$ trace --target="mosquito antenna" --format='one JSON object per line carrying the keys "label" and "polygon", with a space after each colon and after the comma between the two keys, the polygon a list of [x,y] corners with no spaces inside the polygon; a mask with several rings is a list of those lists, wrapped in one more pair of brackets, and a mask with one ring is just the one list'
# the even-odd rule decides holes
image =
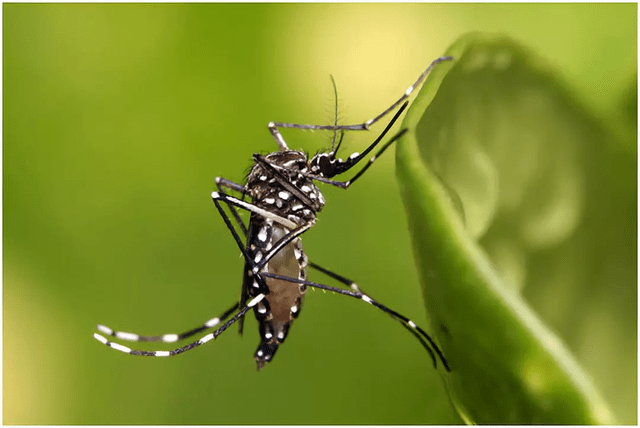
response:
{"label": "mosquito antenna", "polygon": [[[334,91],[334,97],[335,101],[334,108],[334,126],[338,127],[337,126],[338,122],[338,97],[337,86],[334,77],[330,73],[330,79],[331,77],[332,84]],[[336,139],[337,135],[337,129],[334,129],[332,140],[331,149],[330,153],[334,154],[338,150],[335,146]]]}

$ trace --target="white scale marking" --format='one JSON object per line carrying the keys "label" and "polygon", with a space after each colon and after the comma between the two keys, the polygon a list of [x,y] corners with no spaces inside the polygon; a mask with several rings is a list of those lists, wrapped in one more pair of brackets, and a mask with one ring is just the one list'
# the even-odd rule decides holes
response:
{"label": "white scale marking", "polygon": [[263,255],[262,256],[262,252],[258,251],[255,255],[254,260],[255,263],[259,263],[262,259]]}
{"label": "white scale marking", "polygon": [[369,296],[363,294],[361,298],[364,301],[370,304],[372,304],[372,299],[368,297]]}
{"label": "white scale marking", "polygon": [[260,350],[257,352],[257,356],[262,357],[264,353],[262,352],[264,351]]}
{"label": "white scale marking", "polygon": [[299,204],[297,204],[292,207],[293,212],[294,211],[296,211],[304,208],[303,205]]}
{"label": "white scale marking", "polygon": [[155,354],[156,357],[166,357],[170,356],[170,352],[168,351],[156,351]]}
{"label": "white scale marking", "polygon": [[284,339],[284,332],[279,332],[277,338],[278,336],[279,341],[280,340]]}
{"label": "white scale marking", "polygon": [[290,193],[285,191],[280,191],[278,194],[279,197],[285,200],[289,199],[290,195]]}
{"label": "white scale marking", "polygon": [[113,333],[113,330],[105,326],[101,325],[97,325],[97,329],[105,334],[110,335],[114,334]]}
{"label": "white scale marking", "polygon": [[272,204],[275,202],[275,198],[265,198],[265,203]]}
{"label": "white scale marking", "polygon": [[267,311],[265,306],[263,305],[259,305],[258,308],[258,312],[262,314],[266,313]]}
{"label": "white scale marking", "polygon": [[298,307],[296,306],[292,306],[291,308],[291,312],[296,313],[298,311]]}
{"label": "white scale marking", "polygon": [[[296,223],[290,221],[282,217],[276,215],[268,211],[246,202],[236,198],[229,196],[224,196],[228,201],[232,201],[236,205],[246,210],[260,215],[266,219],[268,224],[273,224],[268,222],[271,221],[271,222],[275,221],[284,226],[288,228],[293,229],[297,227]],[[211,196],[214,199],[221,199],[219,192],[212,192]]]}
{"label": "white scale marking", "polygon": [[112,342],[108,345],[114,349],[118,350],[125,353],[130,353],[131,351],[131,349],[117,343]]}
{"label": "white scale marking", "polygon": [[265,339],[269,340],[270,339],[274,336],[270,333],[265,333]]}
{"label": "white scale marking", "polygon": [[277,199],[276,201],[276,205],[278,208],[282,208],[283,204],[283,203],[281,199]]}
{"label": "white scale marking", "polygon": [[303,185],[301,188],[302,191],[306,193],[308,193],[312,190],[311,189],[308,185]]}
{"label": "white scale marking", "polygon": [[408,322],[409,326],[410,326],[415,329],[416,328],[417,328],[416,324],[413,321],[409,320]]}
{"label": "white scale marking", "polygon": [[165,334],[162,339],[164,342],[169,343],[176,342],[179,338],[180,337],[176,334]]}
{"label": "white scale marking", "polygon": [[248,307],[252,307],[254,306],[262,300],[265,296],[264,294],[260,294],[249,302],[247,305]]}
{"label": "white scale marking", "polygon": [[214,335],[215,334],[211,333],[201,338],[198,342],[201,344],[203,344],[213,339],[214,339]]}
{"label": "white scale marking", "polygon": [[107,340],[107,339],[100,335],[96,333],[94,333],[93,337],[102,343],[106,345],[108,341]]}
{"label": "white scale marking", "polygon": [[267,232],[266,228],[262,228],[257,236],[260,241],[265,242],[267,239]]}
{"label": "white scale marking", "polygon": [[266,175],[262,175],[258,178],[262,181],[266,181],[268,177]]}
{"label": "white scale marking", "polygon": [[115,335],[118,338],[124,340],[132,341],[136,341],[139,339],[139,335],[133,333],[123,332],[116,332]]}
{"label": "white scale marking", "polygon": [[411,86],[406,90],[405,95],[408,96],[413,92],[414,88],[415,87]]}
{"label": "white scale marking", "polygon": [[211,327],[215,326],[219,324],[220,320],[218,317],[215,317],[205,323],[206,328],[207,327]]}
{"label": "white scale marking", "polygon": [[351,155],[350,155],[349,159],[353,159],[358,157],[359,155],[359,153],[357,152],[355,152]]}
{"label": "white scale marking", "polygon": [[255,288],[259,288],[259,285],[257,281],[255,280],[254,279],[253,286]]}

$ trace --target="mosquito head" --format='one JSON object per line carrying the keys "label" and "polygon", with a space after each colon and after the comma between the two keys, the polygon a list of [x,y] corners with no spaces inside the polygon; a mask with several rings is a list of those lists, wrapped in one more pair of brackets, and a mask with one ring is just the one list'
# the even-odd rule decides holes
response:
{"label": "mosquito head", "polygon": [[327,178],[331,178],[346,171],[354,165],[359,159],[359,153],[353,153],[346,161],[339,158],[335,159],[335,152],[332,151],[327,153],[319,153],[312,158],[310,162],[310,169],[313,174]]}

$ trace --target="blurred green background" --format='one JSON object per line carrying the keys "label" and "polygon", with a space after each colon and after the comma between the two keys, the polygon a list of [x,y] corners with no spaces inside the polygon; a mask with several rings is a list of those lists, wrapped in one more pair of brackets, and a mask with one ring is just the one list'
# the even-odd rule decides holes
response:
{"label": "blurred green background", "polygon": [[[209,198],[217,175],[241,182],[251,162],[251,154],[276,149],[265,125],[272,120],[308,123],[332,123],[333,94],[329,74],[338,82],[341,123],[367,120],[392,103],[428,64],[462,34],[474,30],[506,33],[535,50],[557,70],[573,94],[599,118],[612,119],[627,104],[634,119],[636,99],[628,94],[636,78],[637,5],[361,5],[12,5],[3,5],[4,117],[3,423],[10,424],[442,424],[459,422],[449,403],[440,379],[420,345],[387,316],[357,301],[318,291],[309,293],[302,314],[274,362],[257,374],[252,356],[258,343],[255,321],[249,317],[242,340],[232,329],[214,342],[171,360],[135,358],[110,350],[91,338],[96,323],[143,334],[176,332],[196,326],[227,308],[239,296],[242,263],[237,248]],[[358,281],[372,296],[427,326],[402,204],[394,175],[393,156],[385,156],[348,192],[324,186],[328,205],[304,240],[310,259]],[[637,293],[612,286],[610,300],[593,309],[592,330],[625,346],[581,348],[570,334],[562,335],[598,385],[621,423],[636,423],[637,334]],[[523,293],[552,327],[568,332],[576,310],[548,305],[561,290],[539,289]],[[290,146],[314,152],[330,145],[331,134],[289,131],[284,134]],[[373,135],[350,134],[343,154],[361,150]],[[621,156],[635,156],[635,147],[621,147]],[[314,272],[310,279],[327,282]]]}

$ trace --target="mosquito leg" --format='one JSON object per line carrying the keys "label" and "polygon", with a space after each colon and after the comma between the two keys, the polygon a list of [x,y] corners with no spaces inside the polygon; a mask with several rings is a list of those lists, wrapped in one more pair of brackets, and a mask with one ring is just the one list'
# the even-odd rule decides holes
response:
{"label": "mosquito leg", "polygon": [[294,229],[299,225],[285,218],[272,213],[247,202],[225,194],[224,193],[212,192],[211,196],[214,201],[221,200],[228,204],[235,206],[260,215],[284,226],[289,229]]}
{"label": "mosquito leg", "polygon": [[[240,193],[244,196],[246,194],[246,190],[244,186],[221,177],[216,177],[215,179],[218,190],[222,193],[226,195],[223,189],[225,187],[229,189],[234,190]],[[242,231],[245,236],[247,235],[247,229],[245,225],[234,206],[228,203],[228,206],[232,214],[239,225]]]}
{"label": "mosquito leg", "polygon": [[[374,141],[374,142],[367,147],[364,152],[360,154],[356,153],[352,154],[346,161],[338,161],[338,163],[335,167],[335,175],[343,173],[349,170],[362,160],[366,155],[374,149],[377,145],[386,135],[394,125],[408,105],[408,101],[405,101],[385,128]],[[394,140],[399,137],[397,136],[391,139]]]}
{"label": "mosquito leg", "polygon": [[[284,276],[266,272],[262,272],[261,275],[267,277],[283,280],[308,286],[335,292],[341,294],[360,299],[374,306],[397,319],[402,321],[405,326],[409,329],[427,340],[430,346],[425,346],[433,360],[435,366],[437,367],[436,359],[432,349],[437,353],[438,357],[442,362],[447,371],[451,371],[449,366],[440,349],[429,335],[421,328],[408,318],[380,303],[365,294],[360,292],[333,287],[304,280]],[[421,341],[424,347],[427,343]]]}
{"label": "mosquito leg", "polygon": [[356,180],[374,163],[377,158],[381,156],[388,147],[395,142],[407,132],[407,129],[402,130],[380,148],[380,149],[368,162],[359,172],[354,175],[351,179],[344,183],[344,187],[345,189],[349,188],[352,183]]}
{"label": "mosquito leg", "polygon": [[181,341],[198,333],[216,326],[227,318],[238,308],[239,304],[236,303],[221,315],[211,319],[202,325],[196,328],[186,332],[178,334],[167,334],[156,336],[143,336],[133,333],[119,331],[115,331],[108,327],[103,325],[98,325],[97,329],[105,335],[115,337],[122,340],[141,342],[158,342],[171,343]]}
{"label": "mosquito leg", "polygon": [[313,268],[342,283],[350,288],[354,291],[359,292],[363,292],[356,283],[342,276],[320,266],[313,262],[309,262],[309,266]]}
{"label": "mosquito leg", "polygon": [[131,355],[149,356],[156,357],[162,357],[173,356],[188,351],[209,341],[214,339],[227,329],[231,325],[244,315],[254,306],[264,299],[265,294],[259,294],[229,320],[214,332],[207,335],[198,340],[187,345],[170,351],[149,351],[133,350],[117,343],[109,341],[100,334],[94,333],[94,337],[95,339],[112,348]]}
{"label": "mosquito leg", "polygon": [[274,122],[269,123],[269,129],[281,148],[282,149],[288,150],[287,146],[277,128],[288,128],[314,130],[368,130],[370,126],[395,109],[410,96],[413,92],[422,82],[433,67],[437,64],[444,61],[453,60],[451,56],[443,56],[431,62],[431,63],[419,77],[414,84],[410,86],[400,98],[384,111],[368,121],[359,124],[349,125],[310,125]]}
{"label": "mosquito leg", "polygon": [[[309,266],[344,284],[350,288],[354,291],[363,294],[367,294],[354,282],[342,276],[320,266],[312,262],[309,262]],[[418,332],[417,332],[401,319],[398,318],[391,314],[389,314],[393,319],[397,321],[420,341],[423,346],[428,350],[433,358],[435,358],[430,348]]]}

